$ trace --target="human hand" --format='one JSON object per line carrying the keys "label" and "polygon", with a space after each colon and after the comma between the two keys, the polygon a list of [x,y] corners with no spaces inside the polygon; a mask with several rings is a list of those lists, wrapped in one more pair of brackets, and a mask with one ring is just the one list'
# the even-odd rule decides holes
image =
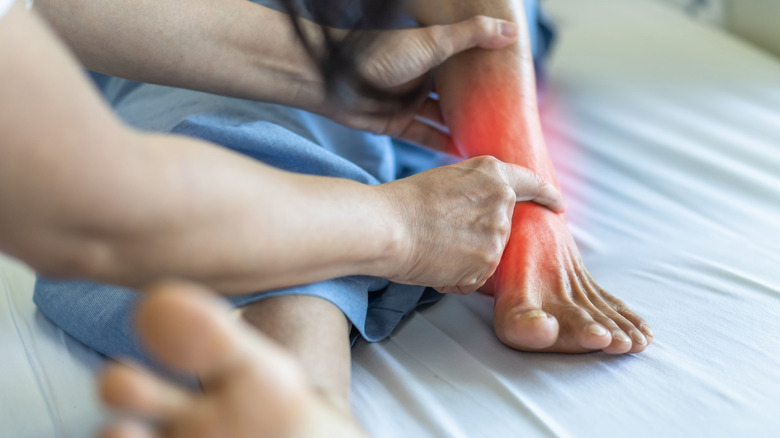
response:
{"label": "human hand", "polygon": [[561,211],[565,208],[562,196],[554,186],[526,168],[502,162],[492,157],[483,156],[470,159],[457,164],[432,169],[414,176],[379,186],[389,201],[390,211],[399,212],[402,221],[400,243],[387,262],[390,272],[389,279],[401,283],[431,286],[444,293],[468,294],[478,289],[492,276],[498,265],[509,236],[515,204],[521,201],[532,201],[545,206],[554,211]]}
{"label": "human hand", "polygon": [[[481,16],[476,16],[455,24],[386,31],[374,36],[373,44],[361,53],[356,63],[361,76],[371,84],[385,90],[401,91],[417,87],[428,72],[456,54],[477,47],[485,49],[500,49],[515,42],[519,32],[517,25],[507,21]],[[382,111],[384,102],[380,99],[370,99],[349,105],[334,107],[326,101],[319,112],[343,124],[353,128],[389,136],[438,151],[456,153],[435,94],[422,97],[404,110],[390,113]]]}

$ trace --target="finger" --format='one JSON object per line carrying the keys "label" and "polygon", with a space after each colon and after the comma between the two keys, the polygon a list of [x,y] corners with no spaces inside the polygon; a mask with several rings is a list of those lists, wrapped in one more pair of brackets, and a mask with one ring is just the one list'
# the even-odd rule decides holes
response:
{"label": "finger", "polygon": [[532,201],[546,207],[555,212],[562,212],[565,208],[565,203],[559,190],[535,173],[521,166],[505,163],[504,162],[509,185],[515,190],[518,202],[528,201]]}
{"label": "finger", "polygon": [[415,116],[415,119],[431,126],[446,134],[450,133],[444,120],[439,102],[431,98],[427,98],[420,109]]}
{"label": "finger", "polygon": [[408,125],[406,129],[397,136],[393,136],[398,139],[403,140],[412,144],[448,154],[457,154],[455,145],[451,137],[447,134],[428,124],[418,120],[415,120]]}
{"label": "finger", "polygon": [[434,288],[437,292],[445,294],[466,295],[470,294],[474,292],[484,285],[484,281],[480,283],[476,283],[469,285],[450,286]]}
{"label": "finger", "polygon": [[450,25],[442,26],[443,37],[449,41],[448,50],[443,52],[444,58],[438,62],[441,62],[456,54],[469,49],[477,47],[485,49],[499,49],[508,46],[517,40],[519,33],[519,26],[511,22],[483,16],[476,16],[469,19]]}

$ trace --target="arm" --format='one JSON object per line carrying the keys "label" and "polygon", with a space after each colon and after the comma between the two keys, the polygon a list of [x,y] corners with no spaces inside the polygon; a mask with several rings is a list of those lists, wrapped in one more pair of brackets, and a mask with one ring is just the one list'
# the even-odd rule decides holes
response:
{"label": "arm", "polygon": [[321,82],[313,64],[298,43],[285,14],[244,0],[180,0],[176,1],[124,0],[101,2],[86,0],[36,0],[34,9],[42,14],[74,52],[79,61],[89,69],[102,73],[138,81],[198,90],[231,96],[303,107],[314,105],[322,99]]}
{"label": "arm", "polygon": [[[435,100],[388,117],[367,116],[357,107],[346,112],[344,107],[335,108],[328,102],[319,72],[299,43],[286,14],[243,0],[180,0],[176,1],[126,0],[99,2],[84,0],[37,0],[35,8],[42,13],[70,46],[80,61],[91,70],[128,79],[292,106],[321,114],[353,128],[391,136],[439,150],[449,150],[451,143],[449,136],[437,128],[441,123],[440,111]],[[362,73],[378,86],[392,88],[416,79],[454,54],[472,47],[495,49],[513,43],[516,37],[516,27],[488,18],[466,16],[457,24],[385,32],[360,63]],[[316,41],[320,33],[319,25],[300,19],[303,30]],[[382,102],[369,102],[380,108]]]}
{"label": "arm", "polygon": [[[492,270],[484,255],[505,235],[477,220],[486,214],[492,221],[512,204],[494,197],[511,187],[518,199],[535,199],[556,207],[560,200],[556,192],[525,170],[499,167],[499,178],[484,174],[484,166],[474,162],[374,188],[346,180],[286,173],[194,139],[144,134],[127,129],[113,117],[68,56],[33,13],[28,15],[18,3],[0,23],[0,126],[2,153],[0,164],[0,248],[24,260],[44,274],[83,277],[134,287],[158,276],[175,275],[202,282],[228,293],[257,291],[354,274],[374,275],[427,285],[450,286],[460,284],[463,269]],[[422,195],[418,186],[463,179],[462,185],[446,184],[434,200]],[[464,214],[447,222],[439,220],[439,210],[448,205]],[[488,188],[477,202],[462,195],[464,186]],[[445,256],[467,249],[472,253],[450,264]],[[432,259],[422,269],[414,263],[426,255]],[[451,234],[453,243],[442,242]]]}

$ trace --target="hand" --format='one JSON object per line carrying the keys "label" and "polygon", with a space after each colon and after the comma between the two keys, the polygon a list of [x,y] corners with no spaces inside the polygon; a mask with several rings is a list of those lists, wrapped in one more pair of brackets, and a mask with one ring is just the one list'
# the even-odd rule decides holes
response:
{"label": "hand", "polygon": [[400,211],[403,231],[399,251],[390,258],[390,279],[401,283],[431,286],[444,293],[468,294],[478,289],[492,276],[498,265],[509,237],[515,203],[522,201],[532,201],[545,206],[554,211],[563,211],[564,203],[560,194],[553,186],[526,168],[502,162],[492,157],[484,156],[467,160],[457,164],[433,169],[414,176],[379,186],[389,198],[391,211]]}
{"label": "hand", "polygon": [[[407,89],[417,85],[424,75],[451,57],[466,50],[477,47],[485,49],[500,49],[515,42],[519,31],[516,24],[483,16],[476,16],[459,23],[382,32],[360,58],[358,64],[361,75],[376,86],[387,89]],[[388,116],[367,115],[358,108],[352,110],[341,108],[325,108],[319,112],[343,124],[353,128],[393,137],[421,146],[444,152],[456,153],[435,95],[432,95],[417,102],[405,111]],[[381,108],[382,102],[368,102],[372,107]]]}

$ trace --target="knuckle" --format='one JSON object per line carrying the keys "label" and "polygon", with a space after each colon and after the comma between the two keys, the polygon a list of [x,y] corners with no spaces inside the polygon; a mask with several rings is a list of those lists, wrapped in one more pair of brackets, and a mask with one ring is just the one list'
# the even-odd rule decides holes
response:
{"label": "knuckle", "polygon": [[506,204],[512,204],[516,203],[517,199],[517,195],[515,191],[512,187],[508,185],[504,185],[501,196],[501,200]]}
{"label": "knuckle", "polygon": [[504,239],[500,238],[494,240],[490,248],[490,264],[495,263],[500,260],[502,254],[504,249]]}
{"label": "knuckle", "polygon": [[426,27],[422,40],[422,43],[431,60],[437,64],[442,62],[450,56],[454,52],[454,47],[450,36],[444,26],[438,25]]}
{"label": "knuckle", "polygon": [[506,240],[506,237],[510,234],[511,230],[511,221],[504,215],[499,221],[497,225],[497,231],[502,239],[502,241]]}
{"label": "knuckle", "polygon": [[486,16],[482,15],[478,15],[471,19],[472,25],[477,33],[482,34],[482,35],[496,33],[497,31],[497,24],[496,20]]}
{"label": "knuckle", "polygon": [[475,162],[478,166],[487,170],[494,171],[500,168],[502,162],[493,156],[489,155],[484,155],[474,158]]}

